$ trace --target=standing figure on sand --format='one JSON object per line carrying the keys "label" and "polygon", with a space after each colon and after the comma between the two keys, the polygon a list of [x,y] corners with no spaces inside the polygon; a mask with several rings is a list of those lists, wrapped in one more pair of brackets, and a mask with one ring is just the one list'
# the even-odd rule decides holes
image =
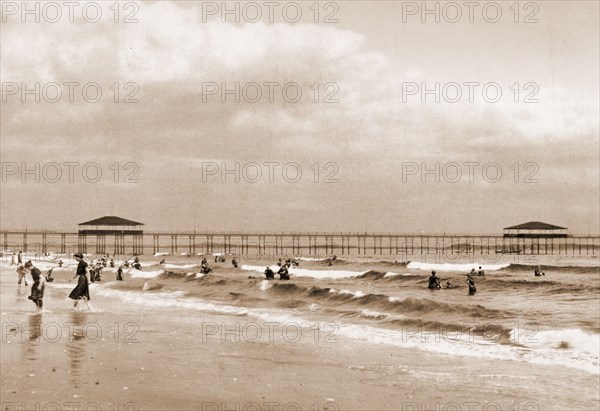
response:
{"label": "standing figure on sand", "polygon": [[90,300],[89,289],[89,285],[86,273],[87,263],[83,260],[83,256],[80,252],[73,255],[78,262],[78,264],[75,277],[72,279],[78,278],[78,282],[76,287],[72,291],[68,296],[75,301],[73,308],[76,308],[80,300],[88,301]]}

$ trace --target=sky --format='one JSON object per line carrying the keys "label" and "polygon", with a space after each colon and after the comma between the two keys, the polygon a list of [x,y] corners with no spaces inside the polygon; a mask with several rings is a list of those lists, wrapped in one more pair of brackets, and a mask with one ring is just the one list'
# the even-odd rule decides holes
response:
{"label": "sky", "polygon": [[71,10],[62,2],[30,2],[25,11],[21,2],[1,1],[0,62],[2,97],[0,120],[0,229],[76,229],[78,223],[111,214],[145,223],[148,230],[397,232],[416,233],[500,233],[503,227],[533,220],[566,226],[572,234],[598,234],[600,210],[599,83],[599,2],[590,1],[476,2],[471,10],[460,2],[345,1],[301,2],[227,2],[183,2],[77,2]]}

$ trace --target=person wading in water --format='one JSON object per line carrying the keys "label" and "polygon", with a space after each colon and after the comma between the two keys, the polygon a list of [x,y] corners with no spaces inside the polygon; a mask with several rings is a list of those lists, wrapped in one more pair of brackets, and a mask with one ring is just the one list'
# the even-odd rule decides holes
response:
{"label": "person wading in water", "polygon": [[45,286],[45,281],[43,276],[38,268],[34,267],[32,262],[28,261],[25,265],[25,269],[29,270],[33,279],[33,283],[31,289],[31,295],[27,298],[34,302],[40,311],[43,307],[43,298]]}
{"label": "person wading in water", "polygon": [[76,287],[72,291],[68,296],[75,301],[73,308],[76,308],[80,300],[83,299],[86,301],[90,301],[89,289],[89,285],[86,273],[87,263],[83,260],[83,256],[80,252],[73,255],[78,262],[78,264],[75,277],[72,279],[78,278],[78,282]]}

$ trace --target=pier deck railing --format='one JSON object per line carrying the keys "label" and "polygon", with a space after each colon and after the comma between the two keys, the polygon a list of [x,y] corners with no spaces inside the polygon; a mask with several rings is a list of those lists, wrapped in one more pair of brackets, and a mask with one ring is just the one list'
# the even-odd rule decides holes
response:
{"label": "pier deck railing", "polygon": [[52,252],[61,253],[83,252],[88,253],[124,255],[166,252],[173,253],[224,253],[242,255],[305,255],[310,256],[349,255],[397,255],[432,254],[534,254],[597,255],[600,248],[600,236],[584,236],[576,235],[558,238],[544,237],[525,238],[511,237],[495,234],[417,233],[349,232],[275,232],[185,231],[150,231],[132,234],[90,234],[83,232],[52,230],[12,230],[0,230],[0,245],[3,252],[28,251],[44,254]]}

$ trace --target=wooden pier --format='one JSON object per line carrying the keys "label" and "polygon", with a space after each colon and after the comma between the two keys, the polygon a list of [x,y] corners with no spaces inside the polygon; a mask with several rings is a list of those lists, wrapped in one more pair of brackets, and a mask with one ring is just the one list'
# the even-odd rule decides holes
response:
{"label": "wooden pier", "polygon": [[237,255],[276,256],[302,256],[322,258],[335,254],[339,256],[348,255],[362,256],[432,254],[454,255],[467,254],[481,255],[504,254],[540,255],[598,255],[600,247],[600,236],[571,236],[563,238],[512,238],[499,235],[410,234],[386,233],[258,233],[210,232],[146,232],[134,238],[121,235],[93,235],[69,232],[42,230],[23,230],[19,231],[0,231],[1,249],[5,252],[25,251],[43,255],[47,253],[71,254],[75,252],[121,255],[137,255],[162,253],[185,254],[223,253]]}

